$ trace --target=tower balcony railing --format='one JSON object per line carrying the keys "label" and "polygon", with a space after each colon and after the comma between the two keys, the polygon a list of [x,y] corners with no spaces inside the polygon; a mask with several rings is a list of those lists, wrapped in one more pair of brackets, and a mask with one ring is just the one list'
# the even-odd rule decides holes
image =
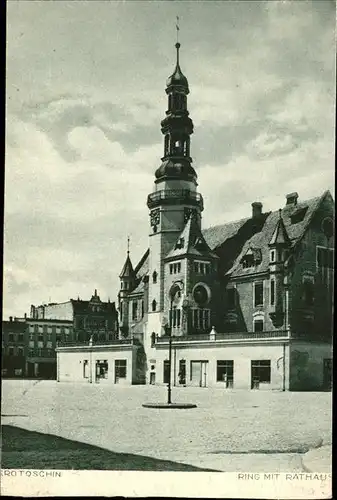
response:
{"label": "tower balcony railing", "polygon": [[[193,334],[181,336],[176,336],[172,335],[172,340],[174,343],[187,342],[211,342],[223,341],[244,340],[261,340],[284,339],[289,339],[290,335],[289,331],[285,330],[276,330],[274,331],[248,332],[237,332],[219,333],[197,334]],[[158,336],[155,343],[161,344],[169,342],[169,335],[163,336]]]}
{"label": "tower balcony railing", "polygon": [[155,207],[161,204],[177,204],[186,203],[198,206],[203,210],[203,198],[201,194],[196,192],[191,191],[187,189],[171,189],[169,190],[162,190],[154,192],[148,195],[147,204],[150,209]]}

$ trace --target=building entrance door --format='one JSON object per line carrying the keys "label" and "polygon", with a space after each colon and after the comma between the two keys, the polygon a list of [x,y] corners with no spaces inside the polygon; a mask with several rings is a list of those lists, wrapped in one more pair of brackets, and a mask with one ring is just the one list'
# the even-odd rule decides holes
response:
{"label": "building entrance door", "polygon": [[208,367],[208,361],[191,361],[191,385],[201,387],[207,387]]}
{"label": "building entrance door", "polygon": [[331,390],[332,388],[332,360],[333,359],[329,358],[323,360],[323,389],[326,390]]}

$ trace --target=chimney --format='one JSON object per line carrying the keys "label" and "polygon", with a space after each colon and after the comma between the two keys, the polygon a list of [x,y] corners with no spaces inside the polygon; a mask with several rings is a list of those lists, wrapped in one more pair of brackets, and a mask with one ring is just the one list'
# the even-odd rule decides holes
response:
{"label": "chimney", "polygon": [[286,197],[286,205],[292,205],[296,206],[297,205],[298,193],[296,192],[292,192],[294,193],[287,194]]}
{"label": "chimney", "polygon": [[252,205],[252,218],[255,218],[261,216],[263,207],[262,203],[258,202],[253,202]]}
{"label": "chimney", "polygon": [[13,320],[13,317],[11,315],[9,318],[10,322],[14,321]]}
{"label": "chimney", "polygon": [[24,319],[27,319],[27,313],[24,313]]}

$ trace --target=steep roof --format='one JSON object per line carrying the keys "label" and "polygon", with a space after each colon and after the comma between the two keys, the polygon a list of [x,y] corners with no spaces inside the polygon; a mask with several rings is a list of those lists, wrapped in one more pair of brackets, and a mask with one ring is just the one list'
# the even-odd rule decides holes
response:
{"label": "steep roof", "polygon": [[241,228],[250,218],[244,218],[239,220],[230,222],[225,224],[213,226],[202,230],[202,233],[208,245],[213,250],[220,246],[227,240],[232,237],[236,235]]}
{"label": "steep roof", "polygon": [[285,226],[281,215],[282,210],[279,210],[279,218],[277,222],[269,244],[270,246],[279,245],[288,245],[290,244],[290,240]]}
{"label": "steep roof", "polygon": [[136,294],[143,293],[143,292],[145,288],[145,278],[148,274],[149,270],[149,256],[150,252],[148,248],[146,251],[139,262],[135,268],[134,272],[136,276],[136,287],[130,292],[129,296]]}
{"label": "steep roof", "polygon": [[[328,192],[326,192],[320,197],[316,197],[299,203],[295,205],[286,205],[280,212],[276,211],[272,212],[268,215],[261,231],[255,234],[246,241],[240,253],[235,260],[233,266],[225,273],[234,277],[252,274],[252,269],[243,267],[241,260],[247,251],[249,247],[257,248],[261,249],[262,258],[259,264],[254,267],[254,273],[264,272],[268,270],[269,262],[269,244],[279,223],[280,213],[282,218],[282,223],[289,237],[291,248],[301,239],[320,204]],[[303,218],[297,219],[292,216],[297,214],[301,209]]]}
{"label": "steep roof", "polygon": [[132,264],[129,255],[129,251],[127,254],[127,257],[121,272],[119,276],[121,278],[131,278],[134,276],[134,272]]}
{"label": "steep roof", "polygon": [[193,255],[199,257],[209,257],[218,258],[216,254],[212,252],[203,235],[201,231],[198,223],[195,217],[191,214],[184,228],[180,234],[175,245],[171,250],[166,257],[166,259],[180,257],[184,255]]}

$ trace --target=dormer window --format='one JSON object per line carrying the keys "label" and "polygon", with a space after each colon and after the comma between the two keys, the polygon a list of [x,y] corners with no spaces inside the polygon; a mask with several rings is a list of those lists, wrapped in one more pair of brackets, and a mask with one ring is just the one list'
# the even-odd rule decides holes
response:
{"label": "dormer window", "polygon": [[152,275],[153,284],[156,284],[157,282],[157,273],[155,270]]}
{"label": "dormer window", "polygon": [[179,239],[176,244],[175,247],[175,249],[180,249],[184,248],[184,238],[179,238]]}
{"label": "dormer window", "polygon": [[155,312],[156,311],[157,303],[155,299],[152,301],[152,312]]}
{"label": "dormer window", "polygon": [[304,207],[297,210],[290,216],[291,222],[292,224],[296,224],[303,221],[304,218],[307,211],[308,207]]}
{"label": "dormer window", "polygon": [[245,255],[242,257],[241,261],[243,268],[250,268],[256,266],[261,263],[262,259],[261,249],[251,248],[249,248]]}
{"label": "dormer window", "polygon": [[255,262],[254,261],[253,255],[246,255],[242,260],[242,264],[243,268],[247,268],[254,267]]}

